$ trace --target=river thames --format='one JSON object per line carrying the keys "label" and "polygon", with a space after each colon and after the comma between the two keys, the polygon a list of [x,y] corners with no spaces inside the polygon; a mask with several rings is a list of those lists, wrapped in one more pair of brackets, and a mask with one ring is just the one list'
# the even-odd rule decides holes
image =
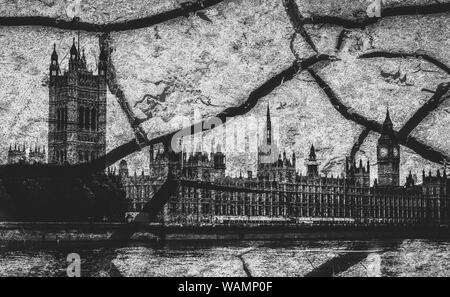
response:
{"label": "river thames", "polygon": [[81,276],[144,276],[148,277],[159,276],[287,276],[297,277],[306,276],[340,276],[344,277],[357,276],[450,276],[450,242],[427,240],[390,240],[388,241],[341,241],[237,242],[213,244],[189,243],[165,244],[161,245],[138,243],[110,246],[88,245],[71,245],[48,247],[28,247],[19,249],[2,246],[0,257],[0,276],[67,276],[67,256],[71,253],[79,253],[81,260]]}

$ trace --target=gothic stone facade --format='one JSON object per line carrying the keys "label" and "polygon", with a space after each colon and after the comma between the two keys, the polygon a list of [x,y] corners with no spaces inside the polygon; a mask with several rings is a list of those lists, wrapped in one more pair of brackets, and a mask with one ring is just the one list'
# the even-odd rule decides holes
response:
{"label": "gothic stone facade", "polygon": [[449,218],[448,205],[450,182],[445,173],[434,176],[423,174],[423,185],[416,185],[410,173],[404,186],[399,186],[399,167],[400,149],[392,134],[392,124],[388,111],[377,147],[378,169],[378,179],[370,186],[370,166],[368,162],[364,167],[361,159],[359,165],[353,160],[347,160],[344,175],[337,177],[320,175],[314,145],[310,149],[306,176],[299,175],[296,170],[295,153],[290,160],[285,153],[273,156],[279,149],[273,144],[271,132],[270,115],[268,110],[266,130],[263,141],[258,150],[258,164],[256,177],[250,171],[246,177],[233,178],[225,176],[225,155],[220,152],[220,147],[210,154],[198,152],[194,154],[183,152],[177,154],[168,152],[161,147],[156,150],[153,146],[150,151],[150,175],[130,176],[125,162],[121,163],[121,170],[130,210],[138,213],[162,184],[170,171],[178,179],[177,188],[166,204],[159,219],[168,224],[228,224],[232,223],[283,224],[412,224],[440,224],[447,223]]}
{"label": "gothic stone facade", "polygon": [[27,149],[24,143],[22,146],[15,144],[12,147],[11,144],[8,151],[7,164],[44,164],[47,162],[46,157],[45,147],[38,147],[37,145],[33,148],[29,147],[31,148]]}
{"label": "gothic stone facade", "polygon": [[79,44],[77,49],[74,39],[69,58],[69,69],[62,74],[59,66],[58,55],[55,47],[51,56],[49,92],[49,118],[48,151],[49,163],[60,164],[72,164],[86,162],[98,158],[106,153],[106,94],[107,90],[106,81],[107,56],[106,49],[101,49],[98,66],[98,76],[86,68],[86,57],[80,53]]}

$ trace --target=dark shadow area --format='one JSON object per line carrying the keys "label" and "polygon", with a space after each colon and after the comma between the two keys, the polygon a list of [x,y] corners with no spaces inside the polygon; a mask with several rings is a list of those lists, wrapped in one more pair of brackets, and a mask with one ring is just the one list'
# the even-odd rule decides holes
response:
{"label": "dark shadow area", "polygon": [[[347,270],[351,267],[357,264],[363,260],[367,257],[370,250],[379,248],[379,245],[377,243],[369,242],[359,242],[354,244],[348,253],[343,253],[336,257],[326,262],[315,268],[310,272],[305,275],[305,277],[331,277],[336,275]],[[387,250],[391,250],[397,248],[402,242],[393,242],[390,246],[383,249]]]}
{"label": "dark shadow area", "polygon": [[109,221],[123,221],[126,208],[125,195],[118,182],[112,178],[102,173],[74,177],[23,177],[19,175],[2,176],[0,180],[0,211],[4,213],[7,220],[28,222],[32,221],[45,222],[53,221],[66,222],[84,221],[88,222]]}

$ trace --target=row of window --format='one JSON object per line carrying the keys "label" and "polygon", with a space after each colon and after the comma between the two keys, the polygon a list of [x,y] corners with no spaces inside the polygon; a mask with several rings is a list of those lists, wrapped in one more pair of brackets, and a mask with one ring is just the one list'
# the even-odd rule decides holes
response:
{"label": "row of window", "polygon": [[287,207],[278,205],[274,206],[267,205],[263,206],[235,205],[215,204],[213,209],[209,203],[194,204],[188,203],[181,203],[181,205],[174,203],[169,203],[169,214],[174,215],[178,214],[187,215],[197,214],[206,215],[246,216],[270,216],[323,217],[352,217],[375,218],[404,218],[408,219],[417,218],[437,218],[446,214],[440,213],[439,208],[434,204],[426,206],[421,206],[400,208],[356,207],[352,208],[346,207],[316,207],[312,206],[306,207]]}
{"label": "row of window", "polygon": [[67,160],[67,151],[65,150],[57,150],[53,153],[55,154],[55,159],[57,163],[62,164],[66,162]]}
{"label": "row of window", "polygon": [[57,108],[56,112],[57,118],[57,131],[61,131],[66,129],[67,127],[67,118],[68,120],[67,111],[67,107],[59,107],[61,108]]}
{"label": "row of window", "polygon": [[96,131],[98,126],[98,119],[97,112],[95,108],[90,108],[81,106],[78,110],[78,125],[79,129],[84,130]]}
{"label": "row of window", "polygon": [[[97,131],[98,125],[98,116],[97,112],[95,108],[79,107],[78,112],[78,127],[80,130]],[[67,107],[61,107],[56,110],[56,126],[57,131],[62,131],[67,129],[68,117],[67,111],[68,113]]]}
{"label": "row of window", "polygon": [[[97,159],[99,155],[95,152],[91,151],[79,151],[78,153],[79,157],[78,157],[80,162],[86,162]],[[67,160],[67,150],[57,150],[54,152],[54,156],[57,163],[62,164],[66,162]]]}
{"label": "row of window", "polygon": [[98,154],[96,152],[92,151],[79,151],[78,154],[78,160],[81,162],[88,162],[94,160],[98,158]]}

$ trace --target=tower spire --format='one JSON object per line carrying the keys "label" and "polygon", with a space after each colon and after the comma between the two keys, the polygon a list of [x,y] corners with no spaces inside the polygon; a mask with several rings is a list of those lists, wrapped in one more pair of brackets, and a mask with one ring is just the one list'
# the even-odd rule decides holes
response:
{"label": "tower spire", "polygon": [[266,119],[266,132],[265,130],[266,138],[266,143],[267,145],[271,145],[272,139],[272,129],[271,122],[270,109],[269,102],[267,106]]}
{"label": "tower spire", "polygon": [[309,160],[312,161],[316,161],[316,155],[314,145],[312,144],[310,149]]}
{"label": "tower spire", "polygon": [[318,171],[318,164],[317,160],[314,145],[313,147],[313,143],[310,148],[309,159],[308,157],[307,164],[307,173],[308,177],[314,178],[319,176]]}
{"label": "tower spire", "polygon": [[386,114],[385,119],[383,125],[383,132],[391,132],[393,127],[393,125],[391,120],[389,111],[389,107],[386,107]]}

